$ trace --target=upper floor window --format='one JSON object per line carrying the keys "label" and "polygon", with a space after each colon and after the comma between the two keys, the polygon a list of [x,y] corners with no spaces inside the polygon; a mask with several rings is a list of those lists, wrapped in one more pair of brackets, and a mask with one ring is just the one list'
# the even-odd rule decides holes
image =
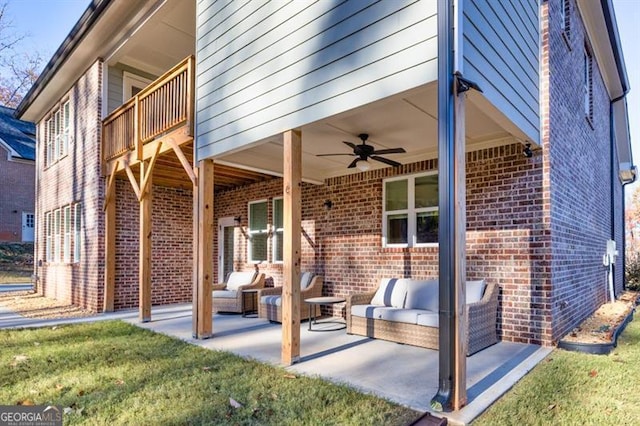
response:
{"label": "upper floor window", "polygon": [[561,0],[561,23],[563,30],[564,36],[566,37],[567,41],[570,40],[571,34],[571,5],[570,0]]}
{"label": "upper floor window", "polygon": [[409,247],[436,244],[438,240],[439,215],[438,210],[439,199],[438,190],[438,177],[437,172],[386,179],[383,183],[383,246]]}
{"label": "upper floor window", "polygon": [[583,74],[584,96],[584,110],[586,118],[591,122],[593,119],[593,59],[592,54],[588,46],[585,44],[584,53],[584,70]]}
{"label": "upper floor window", "polygon": [[45,166],[49,166],[68,154],[69,149],[70,127],[71,118],[70,115],[70,102],[67,101],[58,108],[53,111],[50,117],[46,120],[45,129],[46,150],[45,155]]}
{"label": "upper floor window", "polygon": [[258,262],[267,261],[267,255],[268,251],[267,247],[268,239],[268,204],[266,200],[253,202],[249,202],[249,233],[248,256],[250,262]]}

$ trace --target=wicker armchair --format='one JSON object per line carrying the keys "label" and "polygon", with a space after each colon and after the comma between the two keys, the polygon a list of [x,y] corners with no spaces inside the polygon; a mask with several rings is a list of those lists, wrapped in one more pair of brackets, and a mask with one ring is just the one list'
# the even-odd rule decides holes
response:
{"label": "wicker armchair", "polygon": [[[282,311],[281,307],[282,293],[282,287],[275,287],[263,289],[258,292],[258,316],[273,322],[282,322]],[[323,276],[314,276],[308,286],[300,291],[301,300],[300,307],[300,320],[309,319],[309,305],[303,302],[305,299],[322,296]],[[313,305],[311,314],[313,318],[320,316],[320,305]]]}
{"label": "wicker armchair", "polygon": [[226,283],[216,284],[212,285],[212,308],[213,312],[228,312],[243,313],[243,308],[242,304],[243,300],[243,290],[260,289],[264,287],[265,277],[263,273],[232,272],[229,276]]}

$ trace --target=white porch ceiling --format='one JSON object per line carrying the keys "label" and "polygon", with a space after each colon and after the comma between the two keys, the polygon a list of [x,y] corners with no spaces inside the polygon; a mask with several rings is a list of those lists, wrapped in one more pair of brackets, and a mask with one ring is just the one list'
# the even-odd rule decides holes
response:
{"label": "white porch ceiling", "polygon": [[[312,182],[321,182],[327,178],[360,172],[356,169],[346,168],[354,158],[349,156],[317,157],[318,154],[339,153],[351,153],[351,149],[341,141],[347,141],[357,144],[362,143],[357,135],[361,133],[369,133],[368,143],[378,149],[402,147],[406,150],[406,154],[391,154],[382,156],[404,164],[437,157],[437,86],[435,82],[424,87],[340,114],[302,127],[302,159],[303,179]],[[282,174],[283,160],[283,148],[281,135],[277,135],[247,149],[216,158],[217,162],[278,175]],[[504,144],[509,140],[513,141],[514,137],[500,126],[470,99],[466,103],[466,141],[467,151]],[[369,159],[372,169],[390,167],[385,164]]]}

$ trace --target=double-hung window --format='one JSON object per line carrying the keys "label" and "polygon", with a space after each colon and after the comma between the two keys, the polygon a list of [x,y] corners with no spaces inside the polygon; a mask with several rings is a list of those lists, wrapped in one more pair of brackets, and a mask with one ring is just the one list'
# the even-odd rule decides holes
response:
{"label": "double-hung window", "polygon": [[584,71],[583,75],[584,95],[584,110],[586,118],[590,121],[593,119],[593,61],[592,54],[588,46],[585,44],[584,51]]}
{"label": "double-hung window", "polygon": [[283,246],[284,238],[283,231],[284,233],[283,222],[283,198],[273,198],[273,238],[272,242],[273,248],[273,262],[283,262]]}
{"label": "double-hung window", "polygon": [[70,104],[67,100],[62,106],[53,111],[49,119],[46,120],[45,128],[46,148],[46,166],[49,166],[68,154],[69,149],[70,127]]}
{"label": "double-hung window", "polygon": [[54,219],[53,220],[54,224],[53,229],[54,244],[53,253],[53,262],[60,262],[61,258],[61,216],[62,212],[61,209],[55,210],[53,215]]}
{"label": "double-hung window", "polygon": [[48,211],[45,215],[45,219],[46,249],[46,258],[45,256],[47,262],[53,262],[52,242],[53,244],[52,236],[53,238],[53,232],[52,213]]}
{"label": "double-hung window", "polygon": [[267,247],[268,237],[268,204],[266,200],[249,203],[249,242],[248,246],[249,250],[249,262],[260,262],[267,261],[267,257],[268,251]]}
{"label": "double-hung window", "polygon": [[63,233],[64,237],[63,250],[63,262],[67,263],[71,263],[71,237],[72,233],[71,226],[71,205],[66,205],[63,210]]}
{"label": "double-hung window", "polygon": [[74,205],[74,254],[73,259],[76,263],[80,261],[81,257],[81,249],[82,245],[81,240],[81,226],[82,222],[81,218],[82,214],[82,203],[78,203]]}
{"label": "double-hung window", "polygon": [[438,176],[436,171],[431,173],[391,178],[384,181],[383,192],[383,245],[389,247],[410,247],[437,244],[438,240],[438,226],[439,222],[438,207]]}

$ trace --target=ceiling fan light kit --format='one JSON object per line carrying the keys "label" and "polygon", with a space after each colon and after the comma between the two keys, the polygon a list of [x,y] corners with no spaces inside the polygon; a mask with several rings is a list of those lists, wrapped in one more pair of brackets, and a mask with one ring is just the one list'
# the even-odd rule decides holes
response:
{"label": "ceiling fan light kit", "polygon": [[352,156],[357,157],[348,166],[348,168],[356,168],[363,172],[367,171],[371,168],[371,164],[367,161],[370,159],[378,161],[394,167],[401,166],[401,163],[379,156],[385,154],[405,153],[404,148],[395,148],[375,150],[373,146],[365,144],[369,135],[364,133],[357,135],[362,141],[362,143],[358,145],[344,140],[343,143],[350,147],[353,151],[353,153],[318,154],[317,157],[328,156]]}

